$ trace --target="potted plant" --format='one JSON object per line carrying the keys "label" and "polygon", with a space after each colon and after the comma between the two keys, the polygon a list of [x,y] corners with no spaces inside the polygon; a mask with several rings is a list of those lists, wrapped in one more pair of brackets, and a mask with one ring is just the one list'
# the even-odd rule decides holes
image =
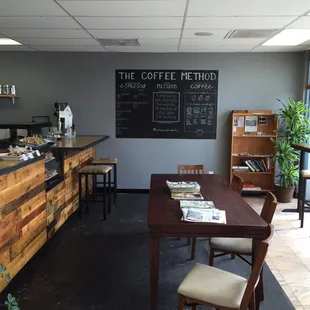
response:
{"label": "potted plant", "polygon": [[293,143],[303,143],[307,140],[310,133],[310,122],[308,118],[308,110],[302,100],[296,102],[289,97],[287,103],[285,104],[278,99],[281,103],[282,107],[277,115],[278,121],[277,140],[272,139],[275,144],[276,153],[275,154],[274,160],[277,164],[278,172],[277,176],[278,180],[275,186],[275,193],[279,202],[291,202],[294,192],[295,187],[298,182],[299,176],[299,151],[295,150],[292,146]]}

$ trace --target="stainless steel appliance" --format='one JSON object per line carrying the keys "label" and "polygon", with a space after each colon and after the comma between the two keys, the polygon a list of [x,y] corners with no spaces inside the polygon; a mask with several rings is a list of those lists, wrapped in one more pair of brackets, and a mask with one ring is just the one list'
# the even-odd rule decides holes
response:
{"label": "stainless steel appliance", "polygon": [[62,136],[66,136],[71,137],[73,120],[73,116],[72,111],[68,103],[65,103],[55,102],[55,111],[54,116],[56,116],[57,120],[57,130],[60,132]]}

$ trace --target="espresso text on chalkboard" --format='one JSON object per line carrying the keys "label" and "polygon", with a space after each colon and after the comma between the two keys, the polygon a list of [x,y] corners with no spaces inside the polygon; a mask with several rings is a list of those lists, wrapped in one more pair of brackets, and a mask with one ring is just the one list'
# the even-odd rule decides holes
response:
{"label": "espresso text on chalkboard", "polygon": [[116,138],[172,138],[195,139],[216,139],[217,119],[218,83],[218,70],[116,70]]}

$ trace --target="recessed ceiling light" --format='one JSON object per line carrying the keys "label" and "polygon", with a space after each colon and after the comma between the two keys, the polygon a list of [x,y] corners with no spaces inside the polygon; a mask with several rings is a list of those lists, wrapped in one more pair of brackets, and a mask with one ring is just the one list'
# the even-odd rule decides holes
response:
{"label": "recessed ceiling light", "polygon": [[196,32],[195,35],[197,36],[201,36],[206,37],[214,35],[212,34],[214,33],[206,32]]}
{"label": "recessed ceiling light", "polygon": [[278,34],[273,37],[269,40],[262,44],[264,46],[296,46],[310,39],[310,29],[285,29]]}
{"label": "recessed ceiling light", "polygon": [[0,38],[0,45],[22,45],[22,43],[16,41],[9,38]]}

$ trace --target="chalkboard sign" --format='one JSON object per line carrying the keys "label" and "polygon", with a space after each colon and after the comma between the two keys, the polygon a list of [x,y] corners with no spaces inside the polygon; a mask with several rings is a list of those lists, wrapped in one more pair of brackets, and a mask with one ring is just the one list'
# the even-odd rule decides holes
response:
{"label": "chalkboard sign", "polygon": [[197,139],[216,139],[217,115],[218,81],[218,70],[213,70],[116,70],[116,138],[174,138]]}

